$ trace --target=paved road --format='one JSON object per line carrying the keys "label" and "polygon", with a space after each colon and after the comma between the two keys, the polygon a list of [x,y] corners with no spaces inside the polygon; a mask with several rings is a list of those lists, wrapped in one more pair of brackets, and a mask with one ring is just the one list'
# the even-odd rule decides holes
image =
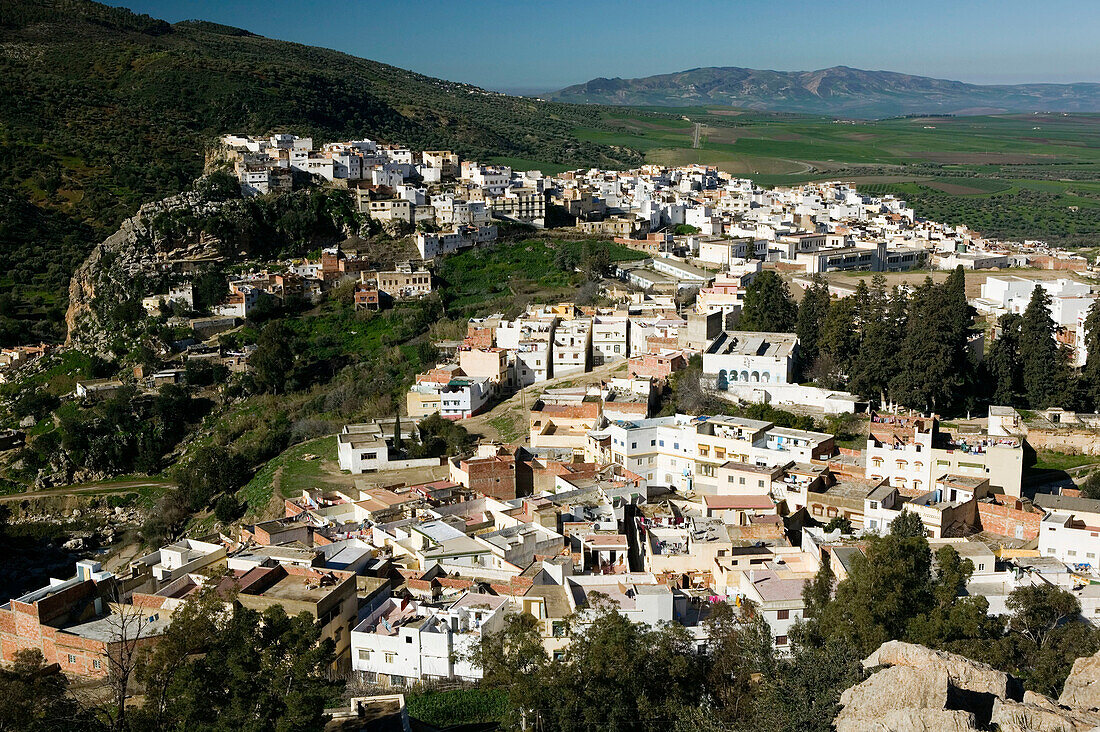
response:
{"label": "paved road", "polygon": [[176,485],[170,481],[154,479],[140,479],[136,480],[116,481],[103,481],[79,484],[50,489],[5,495],[0,497],[0,502],[7,502],[53,496],[79,495],[89,493],[111,493],[124,491],[147,486],[166,487],[172,487]]}

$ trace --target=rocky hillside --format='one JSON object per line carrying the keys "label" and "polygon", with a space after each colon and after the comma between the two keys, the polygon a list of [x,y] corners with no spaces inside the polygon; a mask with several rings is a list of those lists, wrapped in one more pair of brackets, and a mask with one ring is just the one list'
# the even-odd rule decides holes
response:
{"label": "rocky hillside", "polygon": [[964,732],[993,729],[1003,732],[1086,732],[1100,726],[1100,656],[1078,658],[1058,700],[1030,691],[1023,691],[1012,677],[989,666],[957,655],[898,641],[889,641],[863,661],[864,668],[876,671],[863,682],[843,692],[841,699],[842,709],[835,721],[836,732]]}
{"label": "rocky hillside", "polygon": [[636,152],[578,140],[572,130],[601,124],[597,110],[509,96],[438,79],[334,51],[260,37],[245,30],[201,22],[172,23],[86,0],[0,0],[0,159],[0,297],[0,345],[61,337],[69,276],[96,243],[118,228],[141,204],[179,192],[202,172],[204,148],[221,133],[293,131],[322,141],[366,137],[428,149],[450,148],[470,157],[504,156],[579,165],[631,165],[641,160]]}
{"label": "rocky hillside", "polygon": [[132,323],[143,296],[162,291],[185,274],[189,280],[202,272],[248,258],[269,258],[302,254],[314,248],[367,232],[368,221],[359,214],[346,191],[328,188],[312,188],[260,199],[242,199],[237,182],[224,174],[214,174],[198,180],[189,191],[141,206],[135,215],[123,221],[119,229],[93,248],[91,254],[77,267],[70,282],[65,319],[69,345],[108,358],[123,323]]}
{"label": "rocky hillside", "polygon": [[566,102],[624,105],[684,106],[725,105],[764,110],[875,118],[914,114],[970,114],[1004,112],[1100,112],[1100,83],[1063,84],[980,85],[884,71],[869,71],[840,66],[816,71],[785,72],[734,67],[711,67],[634,79],[598,78],[545,95],[549,99]]}

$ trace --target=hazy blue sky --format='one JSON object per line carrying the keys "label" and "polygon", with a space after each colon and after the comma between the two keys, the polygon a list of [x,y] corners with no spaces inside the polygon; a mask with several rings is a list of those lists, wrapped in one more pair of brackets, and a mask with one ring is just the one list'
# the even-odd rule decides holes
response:
{"label": "hazy blue sky", "polygon": [[599,76],[638,77],[704,66],[739,66],[785,70],[806,70],[838,65],[895,71],[981,83],[1100,81],[1100,3],[1095,0],[815,0],[736,0],[576,2],[572,0],[486,0],[482,1],[438,0],[296,0],[113,0],[116,4],[171,21],[199,18],[242,27],[262,35],[332,48],[438,77],[507,90],[553,89]]}

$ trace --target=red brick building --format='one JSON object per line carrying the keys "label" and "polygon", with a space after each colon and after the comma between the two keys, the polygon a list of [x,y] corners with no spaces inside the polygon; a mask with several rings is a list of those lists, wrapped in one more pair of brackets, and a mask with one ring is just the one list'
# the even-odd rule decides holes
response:
{"label": "red brick building", "polygon": [[464,340],[463,344],[471,348],[489,348],[493,347],[494,335],[494,329],[491,327],[479,327],[472,324],[468,326],[467,336]]}
{"label": "red brick building", "polygon": [[372,283],[360,283],[356,285],[354,295],[354,306],[355,310],[360,310],[364,309],[373,310],[378,310],[380,307],[380,293],[376,286]]}
{"label": "red brick building", "polygon": [[686,367],[687,361],[681,351],[662,353],[648,353],[628,358],[628,374],[629,378],[646,377],[664,379],[674,372]]}
{"label": "red brick building", "polygon": [[[137,615],[132,606],[121,606],[112,613],[111,599],[116,592],[117,580],[113,575],[100,572],[98,562],[80,562],[77,566],[77,576],[25,594],[0,607],[0,658],[6,663],[14,662],[16,652],[26,649],[38,649],[48,664],[57,663],[62,671],[69,675],[88,677],[102,677],[107,676],[110,658],[119,654],[125,645],[153,643],[167,624],[167,617]],[[124,627],[127,635],[144,636],[124,644],[120,642]]]}
{"label": "red brick building", "polygon": [[1008,537],[1029,540],[1038,536],[1044,511],[1019,499],[999,495],[977,502],[978,522],[982,530]]}

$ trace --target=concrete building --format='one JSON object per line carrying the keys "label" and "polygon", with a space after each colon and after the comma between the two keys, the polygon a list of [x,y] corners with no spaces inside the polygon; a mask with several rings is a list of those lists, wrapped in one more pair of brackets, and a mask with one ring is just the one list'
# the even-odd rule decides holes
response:
{"label": "concrete building", "polygon": [[578,318],[560,322],[553,331],[552,360],[552,377],[558,377],[574,373],[582,373],[590,370],[593,337],[592,320]]}
{"label": "concrete building", "polygon": [[712,388],[726,391],[731,385],[748,384],[789,384],[793,382],[798,345],[797,337],[788,333],[765,333],[734,331],[726,331],[721,334],[703,354],[703,379]]}
{"label": "concrete building", "polygon": [[593,319],[592,326],[592,366],[595,367],[621,360],[626,358],[628,353],[628,339],[629,319],[625,316],[598,316]]}
{"label": "concrete building", "polygon": [[475,681],[482,677],[482,671],[466,658],[481,640],[482,634],[502,630],[509,605],[508,598],[470,592],[448,607],[434,606],[412,600],[390,599],[360,622],[351,633],[352,668],[367,681],[390,686],[403,686],[422,681],[460,680]]}
{"label": "concrete building", "polygon": [[[345,425],[338,438],[338,459],[341,469],[357,474],[361,473],[438,465],[438,458],[405,459],[393,448],[394,420],[377,420],[366,423]],[[419,435],[414,421],[411,419],[401,422],[401,436],[403,440],[418,439]]]}

